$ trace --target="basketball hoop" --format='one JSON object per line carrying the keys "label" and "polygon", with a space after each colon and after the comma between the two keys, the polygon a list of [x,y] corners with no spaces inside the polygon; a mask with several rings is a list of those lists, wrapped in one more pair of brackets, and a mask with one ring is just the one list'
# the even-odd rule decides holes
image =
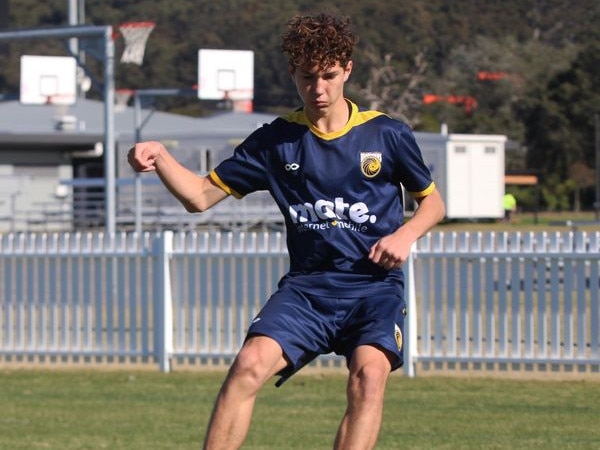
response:
{"label": "basketball hoop", "polygon": [[144,56],[146,43],[155,26],[155,22],[127,22],[119,25],[119,30],[125,41],[125,47],[122,55],[120,61],[124,63],[132,63],[138,65],[142,64]]}

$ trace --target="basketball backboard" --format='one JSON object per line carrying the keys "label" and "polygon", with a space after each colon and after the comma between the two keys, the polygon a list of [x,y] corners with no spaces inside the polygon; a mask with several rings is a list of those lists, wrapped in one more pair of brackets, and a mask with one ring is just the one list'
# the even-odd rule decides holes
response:
{"label": "basketball backboard", "polygon": [[254,89],[254,52],[245,50],[200,49],[198,55],[198,98],[202,100],[252,100]]}
{"label": "basketball backboard", "polygon": [[71,105],[76,102],[77,94],[77,63],[74,57],[53,56],[23,55],[20,62],[20,103],[27,105],[52,104],[57,105]]}

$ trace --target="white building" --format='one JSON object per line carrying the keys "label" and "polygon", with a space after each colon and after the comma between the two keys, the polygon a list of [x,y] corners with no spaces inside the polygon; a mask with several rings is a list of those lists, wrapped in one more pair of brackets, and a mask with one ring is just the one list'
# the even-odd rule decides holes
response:
{"label": "white building", "polygon": [[477,220],[482,219],[498,219],[503,217],[504,213],[502,202],[505,188],[505,145],[508,139],[503,135],[451,134],[416,133],[416,138],[422,149],[424,158],[446,203],[446,218],[451,219]]}

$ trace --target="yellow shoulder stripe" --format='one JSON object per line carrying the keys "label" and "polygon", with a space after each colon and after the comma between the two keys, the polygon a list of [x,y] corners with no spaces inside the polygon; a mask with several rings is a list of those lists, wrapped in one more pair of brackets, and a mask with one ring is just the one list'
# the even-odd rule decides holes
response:
{"label": "yellow shoulder stripe", "polygon": [[412,197],[416,198],[420,198],[428,196],[435,188],[436,187],[434,182],[431,182],[431,183],[426,189],[419,192],[409,192]]}
{"label": "yellow shoulder stripe", "polygon": [[368,122],[370,120],[385,114],[385,113],[379,111],[373,110],[369,110],[367,111],[361,111],[357,112],[357,114],[354,120],[354,125],[357,125]]}
{"label": "yellow shoulder stripe", "polygon": [[209,174],[210,179],[219,187],[228,194],[233,196],[238,199],[242,199],[243,195],[234,190],[221,180],[214,170],[212,170]]}

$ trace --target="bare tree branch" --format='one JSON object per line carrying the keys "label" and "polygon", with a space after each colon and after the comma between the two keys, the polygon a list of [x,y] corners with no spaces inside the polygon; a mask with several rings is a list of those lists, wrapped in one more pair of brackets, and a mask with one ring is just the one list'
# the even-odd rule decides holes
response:
{"label": "bare tree branch", "polygon": [[419,111],[422,101],[421,86],[424,80],[428,64],[423,53],[419,53],[415,56],[412,67],[406,72],[402,72],[400,66],[393,58],[393,54],[387,53],[382,57],[373,48],[366,49],[365,55],[371,67],[369,78],[364,86],[354,85],[355,90],[368,102],[371,109],[383,111],[391,116],[402,120],[412,127],[420,124]]}

